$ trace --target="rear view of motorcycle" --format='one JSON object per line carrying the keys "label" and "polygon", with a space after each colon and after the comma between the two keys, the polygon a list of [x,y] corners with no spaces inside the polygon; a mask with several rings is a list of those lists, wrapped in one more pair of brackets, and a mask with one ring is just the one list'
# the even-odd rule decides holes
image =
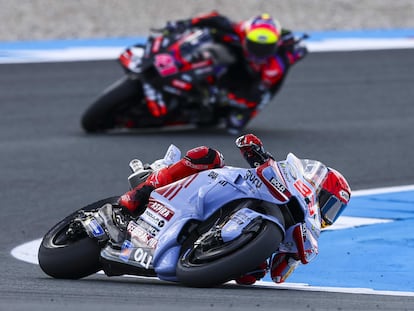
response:
{"label": "rear view of motorcycle", "polygon": [[[286,172],[286,165],[296,169],[295,176],[311,190],[316,181],[304,180],[302,162],[292,154],[282,166],[272,160],[261,169],[249,169],[230,167],[202,171],[152,191],[146,210],[137,217],[127,216],[117,213],[117,196],[102,200],[75,211],[50,229],[43,238],[38,255],[40,267],[47,274],[56,278],[78,279],[92,274],[102,269],[109,276],[125,274],[156,277],[162,280],[171,281],[194,287],[213,287],[237,278],[258,266],[276,251],[284,239],[288,228],[304,221],[304,211],[308,209],[309,200],[289,192],[292,187],[281,180],[281,172]],[[150,173],[178,161],[181,156],[179,149],[172,144],[163,159],[144,165],[138,160],[131,161],[130,166],[133,172],[128,179],[131,188],[143,182]],[[314,215],[316,227],[320,220]],[[313,161],[314,166],[320,162]]]}

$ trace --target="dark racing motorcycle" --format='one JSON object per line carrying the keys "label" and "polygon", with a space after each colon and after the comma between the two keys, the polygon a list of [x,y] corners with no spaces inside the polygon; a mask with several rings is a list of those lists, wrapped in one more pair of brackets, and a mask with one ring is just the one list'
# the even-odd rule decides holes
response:
{"label": "dark racing motorcycle", "polygon": [[[308,202],[298,194],[290,197],[289,190],[294,191],[293,182],[285,185],[280,174],[287,173],[286,166],[291,167],[293,174],[311,189],[319,186],[309,174],[309,168],[321,167],[320,162],[303,162],[290,153],[287,160],[282,163],[271,161],[260,170],[231,167],[203,171],[152,191],[146,210],[139,217],[129,218],[123,214],[116,213],[116,204],[118,197],[111,197],[89,205],[74,212],[52,227],[44,236],[39,249],[38,258],[41,269],[47,274],[56,278],[76,279],[88,276],[102,269],[109,276],[126,274],[157,277],[162,280],[178,282],[188,286],[203,287],[215,286],[237,278],[247,272],[251,271],[274,253],[284,239],[286,230],[294,224],[304,220],[304,212],[308,207]],[[130,186],[134,187],[146,179],[150,173],[178,161],[181,156],[179,149],[171,145],[164,158],[156,161],[150,165],[144,165],[138,160],[131,161],[130,166],[133,172],[128,178]]]}
{"label": "dark racing motorcycle", "polygon": [[[106,89],[92,105],[84,112],[81,122],[83,129],[87,132],[99,132],[117,128],[145,128],[192,124],[197,125],[215,125],[227,114],[226,107],[216,105],[215,90],[215,80],[224,69],[227,64],[233,62],[232,56],[221,45],[214,45],[209,30],[203,29],[193,29],[183,33],[166,32],[157,36],[150,36],[145,45],[136,45],[126,49],[119,57],[120,64],[125,69],[126,75]],[[214,62],[210,59],[203,59],[202,54],[205,48],[216,50]],[[168,105],[168,112],[163,118],[159,118],[163,108],[158,94],[162,95],[162,101]],[[145,97],[154,100],[154,104],[162,107],[152,107],[146,103]]]}
{"label": "dark racing motorcycle", "polygon": [[[81,120],[81,125],[86,132],[101,132],[117,128],[153,128],[177,125],[193,125],[201,127],[221,126],[232,111],[232,102],[221,100],[223,97],[217,86],[219,80],[229,66],[235,62],[234,56],[223,46],[214,42],[212,32],[207,29],[194,28],[184,32],[170,31],[163,29],[153,30],[154,34],[149,37],[146,44],[133,46],[125,50],[119,57],[119,61],[126,73],[125,76],[107,88],[84,113]],[[307,37],[303,37],[291,43],[296,44]]]}

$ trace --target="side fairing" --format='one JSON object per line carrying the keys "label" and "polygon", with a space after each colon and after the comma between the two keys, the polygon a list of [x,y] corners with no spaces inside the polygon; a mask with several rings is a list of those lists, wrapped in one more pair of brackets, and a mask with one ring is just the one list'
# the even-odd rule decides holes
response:
{"label": "side fairing", "polygon": [[156,247],[153,254],[153,266],[160,278],[167,279],[175,278],[175,264],[179,257],[180,246],[177,240],[177,236],[185,224],[190,220],[204,221],[219,208],[228,203],[235,200],[252,198],[271,201],[277,203],[257,176],[254,169],[244,169],[227,167],[222,169],[210,170],[198,173],[158,189],[152,193],[147,209],[140,218],[155,227]]}
{"label": "side fairing", "polygon": [[[304,219],[306,231],[304,238],[305,249],[306,249],[308,253],[317,254],[318,250],[318,245],[317,241],[320,235],[321,228],[320,221],[320,214],[316,194],[318,185],[310,180],[304,177],[304,171],[303,162],[293,154],[289,154],[286,160],[277,163],[280,172],[286,186],[289,190],[292,196],[295,196],[302,207],[306,218]],[[287,229],[285,239],[280,246],[280,251],[294,253],[298,251],[292,233],[297,225]]]}

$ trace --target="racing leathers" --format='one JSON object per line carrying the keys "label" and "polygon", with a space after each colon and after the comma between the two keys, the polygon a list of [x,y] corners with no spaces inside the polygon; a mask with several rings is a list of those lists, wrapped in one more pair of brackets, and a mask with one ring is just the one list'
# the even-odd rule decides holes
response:
{"label": "racing leathers", "polygon": [[[237,134],[265,106],[280,89],[290,67],[306,55],[307,49],[296,42],[290,30],[282,29],[277,51],[273,56],[259,62],[248,59],[242,43],[245,36],[244,26],[245,22],[233,22],[225,16],[215,12],[199,16],[190,19],[167,23],[167,28],[177,31],[182,31],[195,27],[210,29],[216,43],[224,47],[233,57],[232,63],[226,65],[225,72],[219,76],[216,83],[218,90],[212,95],[218,97],[216,102],[228,106],[229,110],[226,122],[226,126],[229,132]],[[212,48],[210,57],[214,60],[216,51]]]}
{"label": "racing leathers", "polygon": [[190,149],[181,160],[169,166],[153,172],[146,180],[146,181],[126,193],[119,198],[118,204],[135,216],[141,214],[145,209],[151,192],[155,189],[166,185],[201,171],[209,169],[220,168],[224,166],[224,159],[221,153],[214,149],[203,146]]}

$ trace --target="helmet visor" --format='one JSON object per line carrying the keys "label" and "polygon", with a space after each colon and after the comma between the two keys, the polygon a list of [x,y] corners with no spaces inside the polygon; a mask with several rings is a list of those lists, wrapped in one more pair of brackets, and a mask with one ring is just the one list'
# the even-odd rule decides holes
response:
{"label": "helmet visor", "polygon": [[346,204],[333,195],[330,196],[330,197],[322,207],[321,205],[321,215],[323,219],[324,225],[325,226],[323,227],[332,225],[344,210],[347,204]]}
{"label": "helmet visor", "polygon": [[277,50],[277,45],[276,43],[270,44],[263,43],[259,43],[248,40],[247,39],[245,43],[245,47],[247,54],[247,58],[252,61],[262,61],[275,54]]}

